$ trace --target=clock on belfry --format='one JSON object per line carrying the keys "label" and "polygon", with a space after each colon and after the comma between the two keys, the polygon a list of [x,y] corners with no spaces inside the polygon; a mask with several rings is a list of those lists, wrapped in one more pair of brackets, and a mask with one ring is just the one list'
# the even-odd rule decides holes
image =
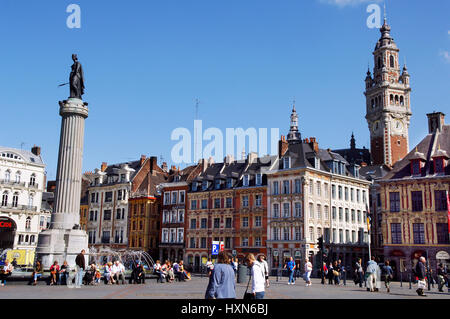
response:
{"label": "clock on belfry", "polygon": [[401,120],[396,120],[395,122],[394,129],[395,127],[395,131],[400,132],[401,132],[403,128],[403,124]]}

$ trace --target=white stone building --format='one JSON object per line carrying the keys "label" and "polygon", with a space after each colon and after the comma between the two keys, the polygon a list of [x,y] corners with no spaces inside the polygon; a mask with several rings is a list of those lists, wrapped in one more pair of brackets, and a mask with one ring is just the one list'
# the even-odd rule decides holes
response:
{"label": "white stone building", "polygon": [[34,251],[36,245],[39,232],[47,227],[51,212],[47,209],[41,209],[42,195],[45,189],[45,165],[40,154],[40,147],[34,146],[31,151],[22,150],[0,146],[0,227],[0,250],[5,249],[22,249]]}

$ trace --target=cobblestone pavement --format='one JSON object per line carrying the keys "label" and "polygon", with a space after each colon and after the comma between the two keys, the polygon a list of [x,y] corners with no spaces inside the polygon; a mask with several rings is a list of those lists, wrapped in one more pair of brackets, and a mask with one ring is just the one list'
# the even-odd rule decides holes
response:
{"label": "cobblestone pavement", "polygon": [[[136,299],[203,299],[208,280],[204,277],[193,277],[191,281],[170,283],[156,283],[155,279],[147,280],[145,285],[107,285],[101,284],[97,286],[84,286],[78,289],[61,286],[48,286],[42,283],[36,286],[29,286],[24,283],[10,283],[6,286],[0,288],[0,298],[28,299],[32,298],[55,299],[125,299],[129,298]],[[302,280],[298,280],[295,285],[287,285],[287,279],[283,278],[278,283],[273,276],[270,287],[266,291],[266,299],[394,299],[450,299],[450,295],[445,287],[445,293],[438,292],[436,286],[430,291],[426,291],[427,297],[420,297],[415,293],[415,284],[409,290],[409,283],[404,283],[402,288],[398,282],[391,283],[391,294],[386,294],[386,289],[382,286],[381,291],[370,293],[348,281],[346,286],[335,286],[321,285],[319,279],[313,279],[313,285],[307,288]],[[237,297],[241,299],[246,288],[246,284],[236,284]]]}

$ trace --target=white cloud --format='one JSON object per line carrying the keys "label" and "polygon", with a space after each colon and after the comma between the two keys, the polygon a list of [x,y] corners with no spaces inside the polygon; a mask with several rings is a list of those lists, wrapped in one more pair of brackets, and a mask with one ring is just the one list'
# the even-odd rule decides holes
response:
{"label": "white cloud", "polygon": [[379,3],[383,1],[384,0],[319,0],[320,2],[335,5],[341,7],[350,6],[354,6],[365,3]]}
{"label": "white cloud", "polygon": [[450,63],[450,52],[448,51],[441,50],[439,53],[440,57],[441,55],[447,63]]}

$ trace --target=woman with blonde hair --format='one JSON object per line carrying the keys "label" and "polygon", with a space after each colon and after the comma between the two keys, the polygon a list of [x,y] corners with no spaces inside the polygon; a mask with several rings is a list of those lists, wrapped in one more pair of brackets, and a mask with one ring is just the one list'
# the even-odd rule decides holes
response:
{"label": "woman with blonde hair", "polygon": [[253,299],[263,299],[265,294],[265,273],[264,266],[260,262],[256,260],[255,256],[251,253],[246,256],[245,261],[247,265],[251,270],[251,280],[252,284],[251,293],[253,295]]}

